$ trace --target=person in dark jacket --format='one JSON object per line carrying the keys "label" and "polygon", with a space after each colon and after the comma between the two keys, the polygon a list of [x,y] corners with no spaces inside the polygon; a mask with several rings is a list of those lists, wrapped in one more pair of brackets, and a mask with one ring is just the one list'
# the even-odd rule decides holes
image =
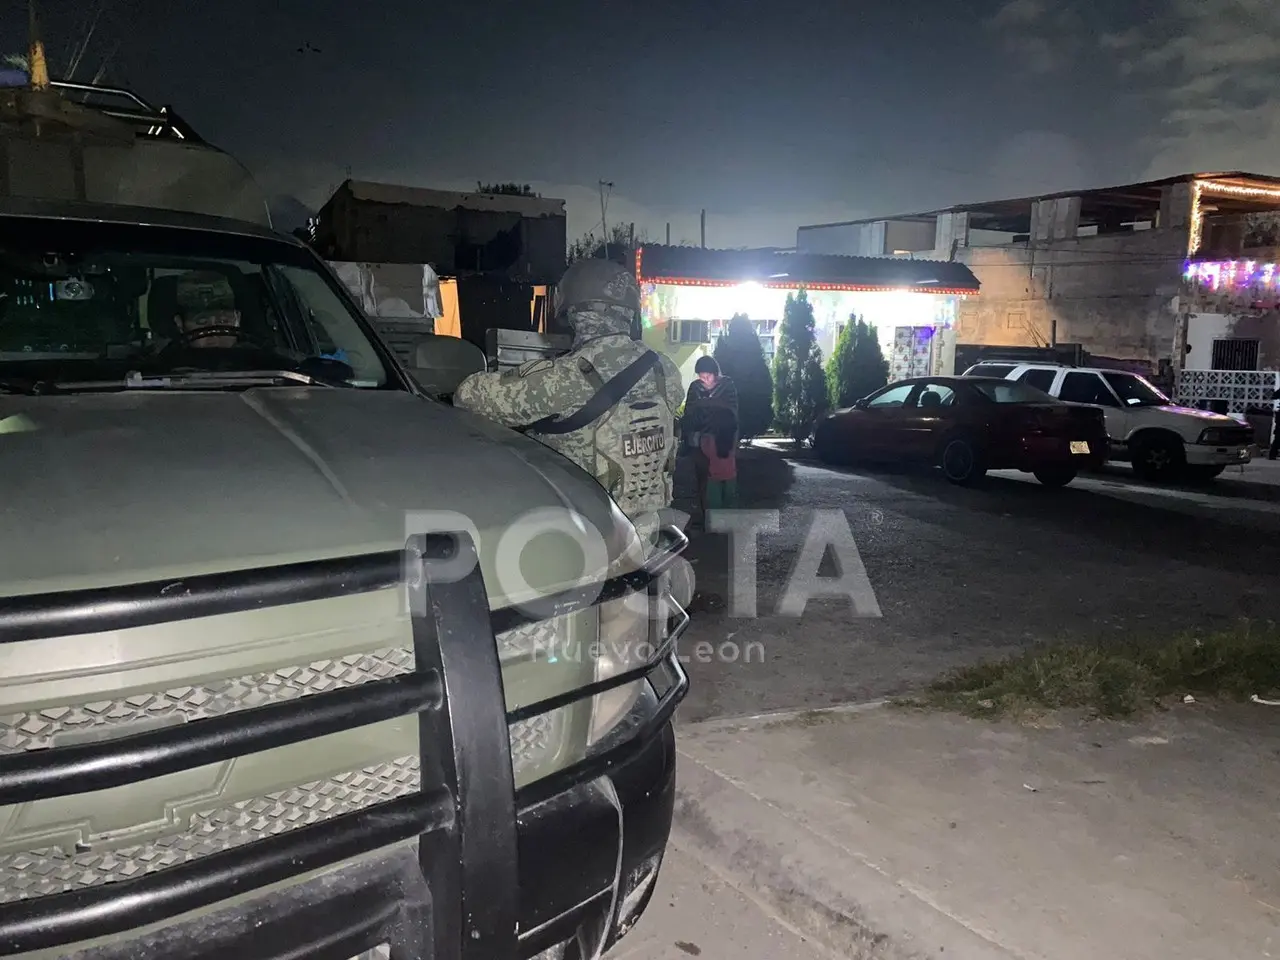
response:
{"label": "person in dark jacket", "polygon": [[[703,355],[695,363],[695,378],[687,390],[682,427],[686,445],[692,448],[700,509],[705,508],[710,465],[701,443],[701,434],[713,432],[713,410],[724,409],[731,413],[734,430],[734,446],[737,440],[738,395],[736,386],[731,378],[723,375],[717,361],[711,355]],[[705,524],[705,509],[702,520]]]}
{"label": "person in dark jacket", "polygon": [[727,406],[712,406],[707,409],[708,430],[701,435],[701,451],[708,463],[707,478],[700,506],[704,519],[710,510],[733,508],[737,507],[736,451],[739,433],[737,420],[732,410]]}
{"label": "person in dark jacket", "polygon": [[1273,420],[1271,438],[1268,455],[1268,459],[1275,460],[1280,453],[1280,390],[1276,390],[1272,395]]}

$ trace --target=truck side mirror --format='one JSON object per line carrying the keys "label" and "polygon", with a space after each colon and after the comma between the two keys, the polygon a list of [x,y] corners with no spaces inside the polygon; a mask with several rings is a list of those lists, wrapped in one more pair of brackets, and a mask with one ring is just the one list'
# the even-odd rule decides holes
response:
{"label": "truck side mirror", "polygon": [[462,381],[472,374],[487,370],[487,360],[482,350],[468,341],[456,337],[432,334],[414,343],[409,371],[424,391],[434,396],[451,396]]}

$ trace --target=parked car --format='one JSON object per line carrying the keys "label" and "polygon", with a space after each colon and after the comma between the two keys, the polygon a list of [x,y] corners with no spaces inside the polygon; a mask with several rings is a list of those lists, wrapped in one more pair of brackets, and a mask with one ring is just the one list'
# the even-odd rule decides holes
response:
{"label": "parked car", "polygon": [[994,378],[925,377],[894,382],[843,410],[830,414],[819,423],[814,433],[814,449],[826,463],[871,462],[916,462],[937,464],[949,481],[961,485],[974,483],[990,469],[1016,469],[1033,473],[1041,483],[1058,488],[1071,482],[1082,468],[1099,466],[1105,459],[1107,434],[1102,412],[1063,403],[1030,386]]}
{"label": "parked car", "polygon": [[1131,462],[1136,475],[1153,482],[1179,480],[1208,481],[1221,474],[1228,465],[1249,463],[1255,431],[1247,424],[1230,416],[1178,405],[1142,376],[1126,371],[1071,366],[1051,363],[1000,363],[988,361],[971,366],[963,375],[988,378],[993,376],[1029,385],[1063,401],[1091,406],[1104,412],[1109,440],[1109,460]]}

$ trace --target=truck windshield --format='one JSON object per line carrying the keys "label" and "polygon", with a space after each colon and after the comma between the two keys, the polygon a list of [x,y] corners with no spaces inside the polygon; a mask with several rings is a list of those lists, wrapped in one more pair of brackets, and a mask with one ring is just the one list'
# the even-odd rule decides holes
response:
{"label": "truck windshield", "polygon": [[343,298],[336,284],[309,252],[283,240],[217,231],[38,217],[0,217],[0,380],[87,383],[182,374],[196,376],[281,371],[305,373],[330,384],[377,389],[390,385],[388,372],[356,311]]}
{"label": "truck windshield", "polygon": [[1134,374],[1108,371],[1102,374],[1125,406],[1163,406],[1172,404],[1172,400],[1143,378]]}

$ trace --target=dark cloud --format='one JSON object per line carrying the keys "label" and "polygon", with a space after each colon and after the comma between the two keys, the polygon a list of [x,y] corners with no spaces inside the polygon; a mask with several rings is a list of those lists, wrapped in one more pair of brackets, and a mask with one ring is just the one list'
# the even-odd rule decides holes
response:
{"label": "dark cloud", "polygon": [[1008,49],[1018,53],[1025,70],[1058,73],[1065,81],[1102,71],[1113,89],[1133,107],[1129,136],[1142,146],[1145,173],[1153,177],[1200,170],[1233,169],[1280,174],[1280,10],[1275,0],[1158,0],[1145,6],[1124,4],[1108,10],[1094,5],[1088,18],[1080,4],[1050,4],[1044,0],[1009,0],[989,22]]}

